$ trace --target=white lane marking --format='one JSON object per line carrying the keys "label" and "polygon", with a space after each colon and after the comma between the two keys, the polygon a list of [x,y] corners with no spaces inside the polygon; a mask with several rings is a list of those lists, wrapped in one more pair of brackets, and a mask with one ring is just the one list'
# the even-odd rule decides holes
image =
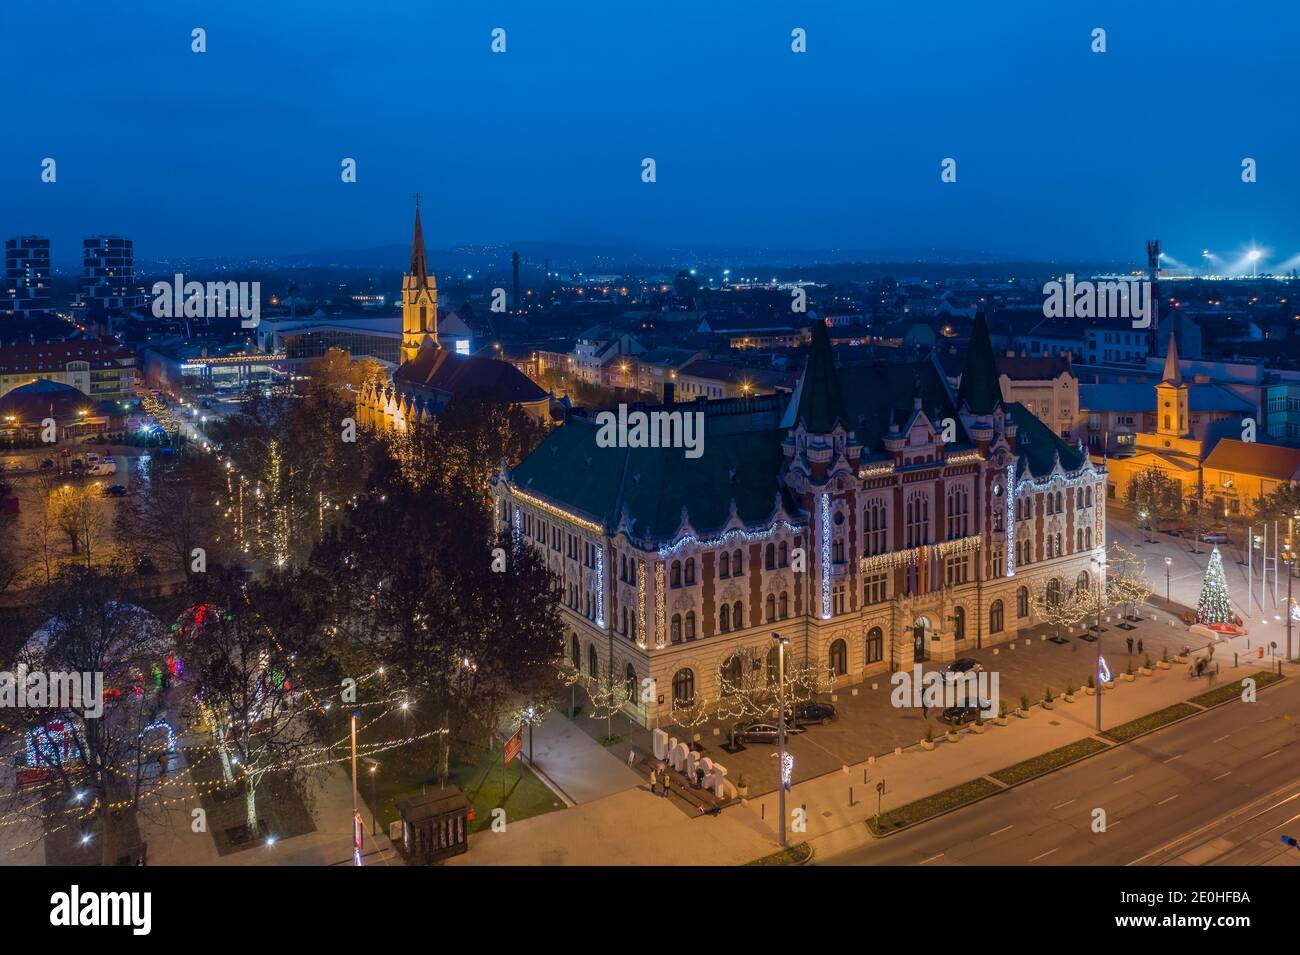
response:
{"label": "white lane marking", "polygon": [[1279,750],[1275,750],[1259,758],[1262,760],[1270,758],[1271,756],[1276,755],[1281,751]]}
{"label": "white lane marking", "polygon": [[989,837],[995,836],[1001,833],[1009,830],[1014,828],[1014,824],[1002,828],[996,831],[989,834]]}
{"label": "white lane marking", "polygon": [[1220,779],[1224,778],[1229,775],[1231,775],[1232,771],[1228,771],[1213,778],[1212,781],[1216,781]]}
{"label": "white lane marking", "polygon": [[1157,806],[1165,804],[1177,798],[1179,794],[1175,794],[1161,801],[1156,804]]}
{"label": "white lane marking", "polygon": [[1031,862],[1036,861],[1054,853],[1059,851],[1059,847],[1050,850],[1032,858],[1028,861]]}
{"label": "white lane marking", "polygon": [[1126,781],[1133,778],[1135,774],[1130,774],[1115,781],[1113,784],[1118,784]]}
{"label": "white lane marking", "polygon": [[1223,740],[1228,738],[1231,734],[1226,734],[1212,741],[1213,743],[1217,743]]}
{"label": "white lane marking", "polygon": [[929,862],[939,858],[945,854],[941,851],[940,853],[925,860],[919,863],[919,865],[924,865]]}
{"label": "white lane marking", "polygon": [[1057,809],[1062,808],[1076,801],[1076,799],[1072,799],[1057,805],[1052,808]]}
{"label": "white lane marking", "polygon": [[1185,754],[1179,754],[1170,757],[1162,762],[1168,763],[1180,758]]}

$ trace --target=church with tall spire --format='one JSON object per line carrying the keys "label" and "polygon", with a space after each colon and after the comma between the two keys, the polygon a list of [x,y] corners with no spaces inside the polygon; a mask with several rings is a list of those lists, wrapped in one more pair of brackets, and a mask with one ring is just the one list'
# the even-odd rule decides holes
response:
{"label": "church with tall spire", "polygon": [[359,424],[384,430],[404,430],[417,423],[431,423],[440,411],[455,395],[468,395],[491,402],[518,406],[535,419],[549,424],[553,398],[511,363],[486,356],[460,354],[441,345],[438,335],[438,293],[436,279],[428,264],[419,201],[417,194],[409,271],[403,276],[401,362],[388,383],[370,383],[357,397]]}
{"label": "church with tall spire", "polygon": [[401,358],[403,363],[413,361],[423,347],[438,347],[437,321],[437,290],[436,277],[429,272],[426,256],[419,206],[419,198],[417,193],[410,270],[404,275],[402,293],[402,312],[403,316]]}

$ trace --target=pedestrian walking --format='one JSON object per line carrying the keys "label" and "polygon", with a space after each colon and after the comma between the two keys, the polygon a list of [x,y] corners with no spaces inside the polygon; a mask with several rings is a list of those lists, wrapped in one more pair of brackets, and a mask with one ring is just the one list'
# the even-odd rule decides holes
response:
{"label": "pedestrian walking", "polygon": [[670,779],[668,772],[665,770],[663,777],[663,789],[662,794],[666,799],[669,795]]}
{"label": "pedestrian walking", "polygon": [[1133,652],[1134,648],[1134,641],[1131,636],[1126,638],[1128,654],[1131,656]]}
{"label": "pedestrian walking", "polygon": [[651,768],[649,775],[651,792],[658,795],[658,774],[655,768]]}
{"label": "pedestrian walking", "polygon": [[928,722],[928,703],[923,699],[922,708],[923,716]]}
{"label": "pedestrian walking", "polygon": [[1139,655],[1142,655],[1144,651],[1144,646],[1143,641],[1140,637],[1137,642],[1137,651]]}

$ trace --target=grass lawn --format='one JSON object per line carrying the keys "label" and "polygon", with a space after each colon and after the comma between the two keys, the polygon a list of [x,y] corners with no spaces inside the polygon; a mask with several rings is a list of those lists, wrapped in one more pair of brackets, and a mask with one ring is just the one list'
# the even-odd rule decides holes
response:
{"label": "grass lawn", "polygon": [[[563,802],[517,758],[505,770],[503,792],[500,749],[488,752],[479,749],[470,752],[463,750],[453,754],[449,783],[460,788],[470,800],[476,815],[470,825],[470,832],[491,827],[493,808],[505,807],[507,823],[563,808]],[[375,781],[375,811],[381,825],[386,831],[388,824],[399,819],[395,804],[405,799],[438,789],[438,781],[432,767],[419,769],[400,766],[394,761],[388,761],[381,768]],[[361,795],[369,802],[372,789],[362,769]]]}
{"label": "grass lawn", "polygon": [[1097,739],[1089,737],[1050,751],[990,774],[994,778],[1008,785],[1020,783],[1052,771],[1080,759],[1109,748]]}
{"label": "grass lawn", "polygon": [[811,848],[807,842],[802,842],[772,854],[753,860],[744,865],[749,866],[782,866],[803,864],[811,854]]}
{"label": "grass lawn", "polygon": [[1118,743],[1121,743],[1183,718],[1203,711],[1187,703],[1179,703],[1134,720],[1121,724],[1103,732],[1099,735]]}
{"label": "grass lawn", "polygon": [[[1243,690],[1240,678],[1210,691],[1191,698],[1190,702],[1208,708],[1217,706],[1235,699],[1239,699]],[[1246,675],[1255,680],[1256,687],[1261,688],[1284,678],[1275,671],[1260,670]]]}
{"label": "grass lawn", "polygon": [[898,830],[975,801],[1002,790],[995,784],[986,779],[979,778],[882,813],[879,818],[873,816],[867,820],[867,825],[875,836],[887,835]]}

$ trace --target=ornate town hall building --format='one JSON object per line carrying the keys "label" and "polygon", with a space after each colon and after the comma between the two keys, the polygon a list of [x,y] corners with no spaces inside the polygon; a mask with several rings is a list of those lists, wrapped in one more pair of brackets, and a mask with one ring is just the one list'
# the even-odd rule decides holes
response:
{"label": "ornate town hall building", "polygon": [[369,385],[358,395],[358,420],[362,425],[387,430],[404,430],[413,423],[430,422],[455,394],[469,394],[504,403],[515,404],[539,420],[549,421],[551,397],[510,363],[486,357],[460,354],[441,346],[438,339],[438,291],[435,277],[428,268],[417,198],[410,269],[403,278],[401,366],[394,372],[391,383]]}
{"label": "ornate town hall building", "polygon": [[671,708],[700,694],[717,701],[724,677],[734,686],[738,670],[774,653],[773,630],[790,639],[786,658],[843,684],[1014,639],[1019,629],[1031,625],[1031,595],[1094,586],[1105,537],[1104,472],[1018,404],[1003,402],[986,324],[979,316],[956,395],[933,360],[836,368],[826,327],[815,323],[809,359],[794,394],[695,402],[657,410],[705,413],[704,454],[688,459],[681,448],[598,447],[595,421],[574,415],[513,470],[502,471],[494,483],[497,519],[543,553],[563,588],[569,655],[585,676],[615,674],[627,680],[636,700],[629,708],[647,726],[670,723]]}

